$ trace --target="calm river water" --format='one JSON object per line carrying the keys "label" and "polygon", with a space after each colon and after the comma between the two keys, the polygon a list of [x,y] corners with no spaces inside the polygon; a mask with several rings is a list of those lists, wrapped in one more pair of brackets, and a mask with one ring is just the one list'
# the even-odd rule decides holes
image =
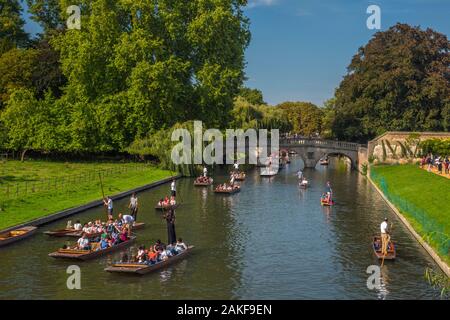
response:
{"label": "calm river water", "polygon": [[[274,178],[261,178],[256,170],[249,170],[247,180],[242,183],[242,192],[233,196],[220,196],[213,193],[211,188],[194,188],[192,178],[178,181],[179,200],[183,203],[177,211],[176,234],[197,248],[187,259],[164,270],[144,276],[110,274],[102,270],[121,256],[119,252],[87,262],[58,261],[46,255],[68,241],[63,238],[50,238],[41,232],[64,227],[67,222],[62,220],[42,227],[39,233],[27,240],[0,249],[0,299],[265,299],[439,299],[439,292],[430,287],[424,279],[424,269],[428,266],[436,267],[434,263],[387,206],[371,185],[358,173],[332,167],[304,171],[312,186],[307,190],[298,189],[295,172],[303,166],[301,160],[295,159]],[[371,236],[378,232],[378,225],[386,215],[393,223],[394,238],[398,243],[398,257],[396,261],[387,261],[383,269],[382,290],[368,290],[366,283],[368,266],[379,264],[371,249]],[[165,222],[153,208],[157,200],[169,192],[169,186],[165,185],[139,194],[141,209],[137,219],[147,224],[145,229],[137,231],[138,241],[131,250],[135,251],[140,243],[148,246],[158,239],[167,240]],[[66,269],[71,263],[81,266],[81,290],[68,290],[66,286],[67,276]],[[319,201],[327,180],[332,182],[336,204],[333,208],[323,208]],[[69,218],[73,220],[89,221],[105,216],[102,207]],[[115,211],[126,210],[128,199],[115,202]],[[227,176],[216,172],[214,178],[217,183],[225,180]]]}

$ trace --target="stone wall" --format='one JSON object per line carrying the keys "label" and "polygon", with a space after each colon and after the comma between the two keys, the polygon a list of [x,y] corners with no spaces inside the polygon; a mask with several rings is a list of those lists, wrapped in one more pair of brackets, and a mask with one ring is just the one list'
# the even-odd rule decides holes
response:
{"label": "stone wall", "polygon": [[[450,132],[386,132],[386,133],[368,142],[368,150],[367,154],[370,158],[372,156],[381,161],[382,161],[384,151],[383,150],[383,144],[384,142],[386,153],[386,159],[398,159],[402,158],[402,144],[405,145],[405,143],[411,134],[417,134],[421,142],[422,141],[435,138],[442,139],[450,139]],[[416,151],[417,147],[411,144],[410,149],[414,152]],[[388,145],[392,146],[390,149]]]}

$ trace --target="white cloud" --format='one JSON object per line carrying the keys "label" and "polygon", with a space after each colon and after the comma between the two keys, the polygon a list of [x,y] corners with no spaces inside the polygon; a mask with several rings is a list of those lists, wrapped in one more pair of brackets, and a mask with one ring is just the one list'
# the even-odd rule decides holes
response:
{"label": "white cloud", "polygon": [[247,7],[250,8],[252,8],[260,6],[270,6],[274,5],[279,1],[277,0],[249,0],[248,3]]}

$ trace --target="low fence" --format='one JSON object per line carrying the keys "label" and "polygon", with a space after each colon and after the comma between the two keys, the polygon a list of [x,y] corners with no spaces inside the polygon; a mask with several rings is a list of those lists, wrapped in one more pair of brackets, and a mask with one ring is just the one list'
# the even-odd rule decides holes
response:
{"label": "low fence", "polygon": [[422,236],[425,241],[433,245],[442,256],[450,255],[450,238],[443,226],[428,216],[425,210],[417,207],[406,200],[391,192],[388,184],[385,179],[372,170],[371,169],[370,174],[371,179],[375,182],[390,202],[396,206],[396,208],[408,216],[412,218],[421,225],[423,234]]}
{"label": "low fence", "polygon": [[4,199],[17,198],[25,196],[29,194],[49,191],[50,190],[62,190],[82,184],[87,184],[96,182],[100,182],[100,178],[104,179],[110,176],[115,176],[132,172],[143,171],[151,167],[137,163],[136,165],[122,165],[100,170],[95,170],[75,175],[70,175],[45,179],[27,181],[18,183],[10,183],[0,184],[0,197]]}
{"label": "low fence", "polygon": [[307,138],[289,137],[284,138],[280,138],[280,143],[279,141],[280,146],[287,146],[291,145],[302,146],[314,147],[331,148],[342,149],[354,151],[357,151],[360,145],[356,143],[339,141],[319,139]]}

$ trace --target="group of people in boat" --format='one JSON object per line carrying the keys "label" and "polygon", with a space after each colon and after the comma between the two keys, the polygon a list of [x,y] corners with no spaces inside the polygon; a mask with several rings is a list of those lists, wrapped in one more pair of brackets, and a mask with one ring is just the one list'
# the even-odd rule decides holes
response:
{"label": "group of people in boat", "polygon": [[134,258],[134,262],[143,263],[149,265],[155,264],[159,262],[165,261],[183,252],[188,249],[187,245],[183,241],[181,237],[175,243],[171,243],[166,245],[160,241],[162,240],[157,240],[155,244],[148,249],[143,245],[140,246],[136,255]]}
{"label": "group of people in boat", "polygon": [[170,196],[170,199],[167,195],[165,198],[159,200],[158,202],[158,206],[161,207],[167,207],[176,205],[176,200],[175,196]]}
{"label": "group of people in boat", "polygon": [[332,190],[330,181],[328,181],[326,185],[325,191],[322,195],[321,200],[322,203],[326,203],[329,204],[333,203],[332,194]]}
{"label": "group of people in boat", "polygon": [[239,186],[233,183],[234,184],[223,183],[225,184],[221,184],[217,185],[216,189],[214,190],[219,191],[232,191],[240,188]]}
{"label": "group of people in boat", "polygon": [[[118,219],[114,220],[110,218],[107,223],[102,222],[99,220],[87,223],[82,229],[82,235],[78,240],[75,247],[63,246],[63,249],[88,250],[103,250],[126,241],[129,240],[134,219],[131,215],[125,215],[119,214]],[[93,234],[99,234],[99,236],[92,239]]]}

